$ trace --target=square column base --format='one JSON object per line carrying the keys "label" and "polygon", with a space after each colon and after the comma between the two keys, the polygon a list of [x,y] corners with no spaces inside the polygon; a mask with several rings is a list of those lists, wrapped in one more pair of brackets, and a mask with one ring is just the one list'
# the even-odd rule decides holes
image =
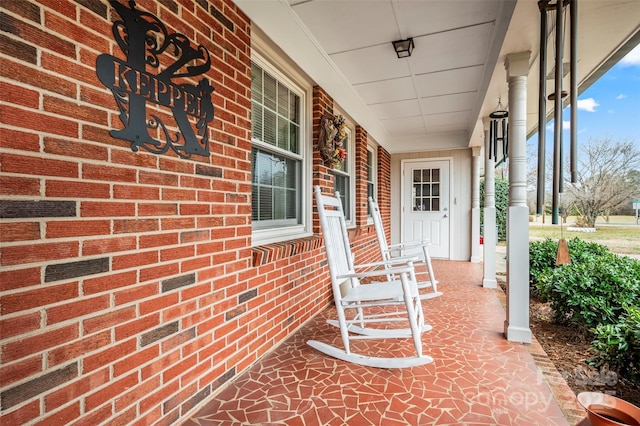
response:
{"label": "square column base", "polygon": [[507,221],[507,312],[505,326],[505,333],[507,340],[525,343],[531,343],[531,334],[529,322],[529,216],[528,206],[509,206]]}
{"label": "square column base", "polygon": [[507,340],[516,342],[525,343],[531,343],[532,338],[532,334],[530,328],[523,328],[515,326],[509,326],[508,321],[505,321],[504,326],[504,333]]}

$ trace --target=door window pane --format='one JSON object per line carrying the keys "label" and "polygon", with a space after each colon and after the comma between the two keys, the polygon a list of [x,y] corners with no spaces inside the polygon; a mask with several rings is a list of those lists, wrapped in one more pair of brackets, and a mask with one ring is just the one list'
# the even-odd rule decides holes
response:
{"label": "door window pane", "polygon": [[413,211],[440,211],[440,169],[436,168],[437,169],[417,169],[413,171],[413,189],[412,193],[413,199]]}

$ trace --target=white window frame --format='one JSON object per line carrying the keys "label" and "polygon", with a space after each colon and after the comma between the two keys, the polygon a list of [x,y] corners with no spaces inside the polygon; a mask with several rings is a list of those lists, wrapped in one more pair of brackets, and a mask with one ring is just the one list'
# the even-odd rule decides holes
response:
{"label": "white window frame", "polygon": [[[312,150],[310,145],[312,137],[309,133],[311,119],[310,115],[312,108],[309,104],[310,100],[311,87],[305,80],[293,70],[285,66],[281,69],[275,67],[274,62],[281,66],[286,64],[286,60],[278,57],[264,42],[252,40],[251,60],[286,86],[300,97],[301,114],[300,133],[301,137],[300,141],[301,179],[299,190],[301,199],[300,223],[296,225],[256,229],[252,227],[252,247],[299,238],[303,238],[311,235],[312,214],[311,195],[307,189],[310,185],[312,162],[311,156]],[[279,149],[270,144],[259,141],[252,138],[251,143],[253,147],[263,148],[274,153],[279,153]],[[272,60],[267,59],[268,55]]]}
{"label": "white window frame", "polygon": [[[373,219],[369,211],[368,196],[369,198],[368,189],[369,183],[372,183],[373,188],[372,192],[373,192],[372,196],[376,202],[379,202],[377,189],[378,187],[377,181],[378,175],[378,151],[377,146],[371,144],[367,144],[367,153],[371,153],[372,162],[371,169],[372,174],[371,181],[366,180],[367,186],[367,223],[369,224],[373,223]],[[368,166],[365,160],[365,166],[368,167]]]}
{"label": "white window frame", "polygon": [[355,201],[356,197],[356,186],[355,182],[356,178],[355,171],[355,132],[351,125],[348,121],[345,121],[346,127],[346,131],[348,135],[347,157],[346,160],[348,172],[344,172],[340,170],[332,170],[332,174],[334,175],[334,191],[335,189],[335,180],[337,175],[348,176],[349,180],[349,199],[345,200],[348,202],[349,214],[345,219],[348,227],[355,227],[356,223],[355,219],[356,215],[355,209],[356,205]]}

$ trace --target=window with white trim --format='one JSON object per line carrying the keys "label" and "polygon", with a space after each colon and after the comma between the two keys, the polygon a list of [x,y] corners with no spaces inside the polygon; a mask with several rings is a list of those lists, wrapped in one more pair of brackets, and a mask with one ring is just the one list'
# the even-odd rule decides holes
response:
{"label": "window with white trim", "polygon": [[304,228],[305,216],[303,183],[304,159],[304,91],[266,64],[256,58],[252,63],[251,87],[252,119],[252,151],[251,156],[252,178],[252,222],[254,238],[258,242],[277,239],[302,232]]}
{"label": "window with white trim", "polygon": [[353,176],[354,162],[352,153],[354,152],[352,133],[351,129],[347,125],[346,129],[347,137],[343,145],[346,151],[346,159],[340,162],[339,165],[332,170],[334,177],[334,191],[338,191],[341,199],[345,215],[345,219],[348,225],[352,225],[353,221],[355,204],[355,180]]}
{"label": "window with white trim", "polygon": [[[376,188],[377,164],[377,150],[373,147],[369,145],[367,147],[366,176],[367,190],[367,199],[371,197],[378,202]],[[371,214],[370,207],[367,201],[367,217],[371,219]]]}

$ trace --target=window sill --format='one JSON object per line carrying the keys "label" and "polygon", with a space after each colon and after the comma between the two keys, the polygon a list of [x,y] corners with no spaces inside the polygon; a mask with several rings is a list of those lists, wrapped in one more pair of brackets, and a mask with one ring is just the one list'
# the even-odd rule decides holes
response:
{"label": "window sill", "polygon": [[315,235],[309,237],[297,239],[276,243],[268,244],[252,247],[253,267],[265,265],[275,261],[302,253],[311,251],[320,248],[322,244],[322,237]]}

